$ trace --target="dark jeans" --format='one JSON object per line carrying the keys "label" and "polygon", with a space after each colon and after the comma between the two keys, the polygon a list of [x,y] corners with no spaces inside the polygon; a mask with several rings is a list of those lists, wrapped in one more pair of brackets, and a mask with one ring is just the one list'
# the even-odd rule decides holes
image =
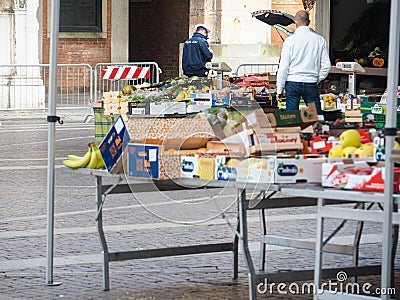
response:
{"label": "dark jeans", "polygon": [[285,86],[286,96],[286,110],[298,110],[299,108],[300,99],[303,98],[306,104],[315,103],[317,110],[318,116],[323,114],[321,109],[319,92],[317,83],[312,83],[292,82],[288,81]]}

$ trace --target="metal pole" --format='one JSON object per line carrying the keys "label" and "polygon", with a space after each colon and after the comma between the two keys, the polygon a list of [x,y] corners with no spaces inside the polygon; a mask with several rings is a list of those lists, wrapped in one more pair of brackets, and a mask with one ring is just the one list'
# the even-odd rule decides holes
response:
{"label": "metal pole", "polygon": [[[381,287],[386,290],[390,287],[391,282],[392,236],[393,200],[393,161],[391,157],[391,152],[394,145],[394,136],[396,135],[397,105],[397,87],[399,72],[399,59],[400,23],[399,19],[400,13],[400,6],[399,1],[392,0],[391,4],[389,42],[388,73],[387,84],[388,89],[387,100],[387,111],[385,129],[385,151],[386,155],[385,170],[385,184],[384,188],[385,192],[384,203],[383,241],[382,258],[382,278]],[[389,299],[390,295],[381,294],[382,299]]]}
{"label": "metal pole", "polygon": [[48,114],[47,118],[48,124],[48,171],[47,194],[47,238],[46,245],[47,249],[46,258],[46,285],[60,285],[60,282],[56,283],[53,282],[53,257],[54,235],[54,207],[55,163],[55,122],[60,120],[56,115],[57,78],[58,48],[59,16],[60,0],[51,0],[51,18],[50,41],[50,60],[49,81],[48,104]]}

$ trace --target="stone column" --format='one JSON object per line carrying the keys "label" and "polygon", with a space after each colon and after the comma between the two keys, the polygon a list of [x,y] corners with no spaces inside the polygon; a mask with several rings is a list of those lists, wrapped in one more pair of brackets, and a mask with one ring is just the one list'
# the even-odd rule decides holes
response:
{"label": "stone column", "polygon": [[0,7],[0,34],[5,37],[4,46],[0,50],[0,108],[44,108],[45,98],[45,90],[39,66],[39,52],[40,34],[38,15],[39,17],[39,0],[9,0],[4,2]]}
{"label": "stone column", "polygon": [[204,0],[204,23],[210,26],[211,31],[209,36],[211,44],[212,43],[221,43],[221,0]]}
{"label": "stone column", "polygon": [[128,62],[129,58],[129,0],[119,0],[117,1],[112,1],[111,6],[111,62]]}

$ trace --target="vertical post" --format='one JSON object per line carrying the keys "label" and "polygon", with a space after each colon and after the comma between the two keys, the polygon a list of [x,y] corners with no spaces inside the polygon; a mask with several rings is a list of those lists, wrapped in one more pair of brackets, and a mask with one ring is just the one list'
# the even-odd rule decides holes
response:
{"label": "vertical post", "polygon": [[349,94],[352,94],[353,96],[357,95],[356,90],[356,74],[353,72],[348,75],[348,90]]}
{"label": "vertical post", "polygon": [[220,90],[223,88],[223,72],[221,71],[217,71],[217,89]]}
{"label": "vertical post", "polygon": [[314,286],[316,294],[315,293],[314,299],[318,299],[318,294],[320,289],[321,289],[322,267],[323,245],[323,240],[324,220],[322,214],[322,210],[325,203],[324,199],[318,197],[317,210],[317,225],[316,232],[315,255],[315,259],[314,282]]}
{"label": "vertical post", "polygon": [[50,62],[49,81],[48,104],[48,114],[47,118],[48,124],[48,169],[47,176],[48,180],[47,185],[47,237],[46,246],[47,250],[46,257],[46,281],[47,285],[58,285],[62,283],[53,283],[53,257],[54,235],[54,205],[55,165],[55,122],[60,119],[56,117],[56,106],[57,84],[58,43],[59,15],[60,0],[51,0],[51,19],[50,42]]}
{"label": "vertical post", "polygon": [[[385,128],[385,149],[386,157],[385,168],[384,205],[384,210],[382,260],[382,278],[381,287],[386,290],[390,287],[391,279],[392,237],[393,202],[393,161],[391,157],[392,149],[394,145],[394,136],[396,135],[397,103],[397,85],[399,77],[399,73],[400,21],[398,17],[400,14],[400,5],[399,1],[391,1],[390,18],[389,43],[388,72],[387,85],[388,89],[387,102],[387,112]],[[389,299],[390,295],[382,295],[382,299]]]}

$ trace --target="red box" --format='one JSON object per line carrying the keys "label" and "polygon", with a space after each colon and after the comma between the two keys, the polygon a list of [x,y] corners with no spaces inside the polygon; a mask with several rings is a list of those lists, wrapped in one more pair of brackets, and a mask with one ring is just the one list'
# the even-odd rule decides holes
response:
{"label": "red box", "polygon": [[[380,192],[384,192],[384,177],[385,167],[378,165],[372,165],[364,161],[347,162],[325,163],[322,166],[322,186],[347,189]],[[395,168],[393,176],[394,189],[394,193],[399,193],[400,168]]]}

